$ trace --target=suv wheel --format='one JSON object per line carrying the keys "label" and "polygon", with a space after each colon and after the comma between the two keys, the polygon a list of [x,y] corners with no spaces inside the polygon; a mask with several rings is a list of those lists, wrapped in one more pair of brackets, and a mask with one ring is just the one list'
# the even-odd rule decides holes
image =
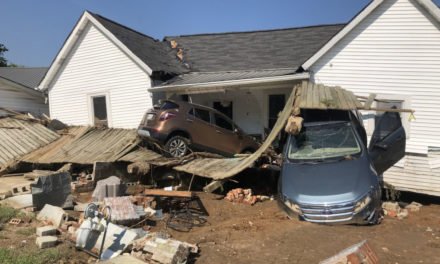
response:
{"label": "suv wheel", "polygon": [[187,138],[180,136],[174,136],[169,139],[165,145],[165,149],[169,152],[172,157],[182,157],[186,155],[188,153],[189,149],[189,141]]}

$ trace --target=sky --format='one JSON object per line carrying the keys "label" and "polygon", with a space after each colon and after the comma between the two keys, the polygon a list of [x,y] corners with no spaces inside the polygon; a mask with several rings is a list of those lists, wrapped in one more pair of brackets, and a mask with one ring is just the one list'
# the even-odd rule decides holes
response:
{"label": "sky", "polygon": [[[1,7],[2,22],[0,28],[0,43],[4,44],[9,50],[5,55],[6,59],[11,63],[29,67],[49,66],[82,13],[87,10],[101,15],[136,30],[160,40],[165,36],[171,36],[204,33],[210,33],[284,28],[323,24],[346,23],[364,7],[370,0],[214,0],[155,0],[127,0],[123,1],[105,0],[2,0]],[[434,0],[439,4],[440,0]]]}

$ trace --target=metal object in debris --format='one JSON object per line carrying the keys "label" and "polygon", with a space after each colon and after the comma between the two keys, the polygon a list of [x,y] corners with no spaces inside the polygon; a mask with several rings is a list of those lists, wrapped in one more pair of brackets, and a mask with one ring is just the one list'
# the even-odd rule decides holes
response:
{"label": "metal object in debris", "polygon": [[[84,216],[86,219],[82,224],[78,231],[77,239],[76,243],[76,247],[81,249],[90,254],[101,260],[105,240],[111,216],[111,207],[104,207],[108,212],[107,216],[101,213],[100,214],[98,205],[92,203],[87,206],[84,212]],[[101,233],[103,233],[102,238],[99,254],[97,255],[92,252],[91,251],[99,238]],[[102,223],[106,221],[105,225]]]}
{"label": "metal object in debris", "polygon": [[379,260],[377,256],[374,252],[369,245],[366,240],[354,245],[342,251],[336,255],[320,262],[319,264],[345,264],[352,263],[373,264],[378,264]]}

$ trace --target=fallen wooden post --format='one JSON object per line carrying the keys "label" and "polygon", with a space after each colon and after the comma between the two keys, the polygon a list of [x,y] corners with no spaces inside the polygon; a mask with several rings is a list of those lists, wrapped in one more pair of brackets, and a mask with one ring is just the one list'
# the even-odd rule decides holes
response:
{"label": "fallen wooden post", "polygon": [[156,196],[175,197],[190,198],[194,196],[193,192],[185,191],[168,191],[160,189],[146,189],[144,192],[145,195],[150,196]]}

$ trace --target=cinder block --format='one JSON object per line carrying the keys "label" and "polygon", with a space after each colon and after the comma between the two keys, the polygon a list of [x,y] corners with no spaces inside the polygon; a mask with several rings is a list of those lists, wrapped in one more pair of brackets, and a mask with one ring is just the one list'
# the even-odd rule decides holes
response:
{"label": "cinder block", "polygon": [[42,227],[38,227],[36,230],[37,237],[38,236],[50,236],[55,235],[57,234],[57,230],[56,227],[52,226],[44,226]]}
{"label": "cinder block", "polygon": [[41,249],[50,248],[50,247],[54,247],[57,245],[58,239],[57,237],[53,236],[44,236],[40,237],[37,237],[36,242],[37,246]]}

